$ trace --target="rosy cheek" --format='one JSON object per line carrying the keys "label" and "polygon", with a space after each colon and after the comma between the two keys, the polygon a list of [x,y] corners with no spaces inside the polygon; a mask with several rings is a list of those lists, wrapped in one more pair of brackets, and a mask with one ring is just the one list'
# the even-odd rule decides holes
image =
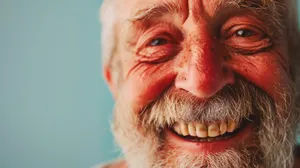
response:
{"label": "rosy cheek", "polygon": [[231,64],[232,69],[239,74],[265,91],[277,101],[281,99],[281,95],[282,91],[286,90],[288,86],[287,83],[292,82],[288,75],[288,72],[284,69],[282,63],[275,59],[274,54],[260,54],[264,56],[256,56],[252,57],[238,56],[232,59]]}
{"label": "rosy cheek", "polygon": [[147,64],[149,65],[139,65],[135,67],[135,70],[132,70],[126,79],[122,88],[126,103],[133,108],[134,112],[140,112],[147,104],[156,99],[171,85],[175,78],[176,74],[172,68],[171,63],[163,63],[161,64],[153,65]]}

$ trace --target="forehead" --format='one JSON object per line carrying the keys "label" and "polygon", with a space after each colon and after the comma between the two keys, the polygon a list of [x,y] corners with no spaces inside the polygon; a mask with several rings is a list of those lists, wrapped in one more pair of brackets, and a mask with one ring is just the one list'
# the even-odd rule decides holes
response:
{"label": "forehead", "polygon": [[227,2],[240,1],[240,0],[192,0],[118,0],[117,4],[118,8],[119,17],[124,18],[128,18],[132,17],[132,15],[136,14],[140,11],[146,10],[153,7],[160,5],[164,6],[162,5],[168,6],[168,8],[174,8],[176,7],[181,13],[186,12],[193,9],[194,10],[206,10],[210,11],[214,8],[219,4],[223,2]]}
{"label": "forehead", "polygon": [[204,11],[209,14],[212,15],[219,6],[236,6],[242,5],[240,6],[259,7],[274,6],[277,2],[281,5],[284,0],[117,0],[117,10],[118,16],[120,19],[124,18],[129,18],[133,15],[140,11],[142,11],[151,8],[155,6],[162,5],[168,6],[169,4],[169,8],[174,8],[175,6],[180,9],[180,13],[186,12],[187,13],[196,12],[200,12]]}

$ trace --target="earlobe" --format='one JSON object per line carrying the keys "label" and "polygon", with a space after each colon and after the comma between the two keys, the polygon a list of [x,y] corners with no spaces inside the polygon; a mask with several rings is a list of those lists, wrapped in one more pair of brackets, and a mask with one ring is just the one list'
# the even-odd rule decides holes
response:
{"label": "earlobe", "polygon": [[114,85],[115,85],[112,79],[111,68],[109,66],[105,65],[103,71],[103,75],[106,82],[109,87],[110,90],[114,98],[116,98],[116,93]]}

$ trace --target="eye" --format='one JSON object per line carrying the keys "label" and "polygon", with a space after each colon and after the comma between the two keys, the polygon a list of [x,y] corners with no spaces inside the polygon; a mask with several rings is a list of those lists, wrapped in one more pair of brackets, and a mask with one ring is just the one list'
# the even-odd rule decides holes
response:
{"label": "eye", "polygon": [[159,46],[163,45],[168,44],[168,40],[163,38],[156,38],[152,40],[148,43],[147,47],[148,46]]}
{"label": "eye", "polygon": [[238,26],[233,26],[223,32],[223,38],[224,36],[226,40],[237,43],[247,43],[249,44],[255,42],[260,41],[266,37],[266,35],[263,30],[254,26],[250,25],[236,25]]}
{"label": "eye", "polygon": [[247,29],[240,29],[235,32],[235,36],[240,37],[250,37],[255,35],[256,33],[254,31]]}
{"label": "eye", "polygon": [[264,51],[272,45],[272,42],[265,31],[261,28],[256,25],[242,24],[238,25],[236,25],[232,26],[223,32],[223,36],[225,40],[223,41],[225,45],[233,51],[237,53],[239,53],[243,55],[250,55],[257,52]]}
{"label": "eye", "polygon": [[180,47],[178,41],[170,34],[165,34],[167,33],[164,34],[156,35],[150,38],[144,43],[140,43],[142,44],[140,48],[139,47],[136,55],[140,57],[139,61],[146,63],[155,63],[153,64],[165,62],[169,60],[179,52],[181,48]]}

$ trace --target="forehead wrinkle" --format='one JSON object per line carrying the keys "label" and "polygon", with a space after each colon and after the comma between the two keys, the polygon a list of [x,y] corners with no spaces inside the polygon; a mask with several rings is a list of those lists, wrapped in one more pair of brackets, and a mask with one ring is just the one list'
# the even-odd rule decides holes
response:
{"label": "forehead wrinkle", "polygon": [[179,3],[176,3],[172,1],[167,1],[165,0],[165,1],[158,3],[145,7],[143,7],[134,12],[133,13],[127,20],[131,21],[132,22],[140,21],[144,21],[152,19],[161,17],[168,14],[180,14],[180,11],[182,11],[182,9]]}
{"label": "forehead wrinkle", "polygon": [[193,18],[194,22],[202,22],[202,19],[209,21],[213,20],[217,17],[218,17],[221,12],[222,14],[224,10],[226,10],[230,9],[232,13],[233,12],[237,10],[234,9],[238,9],[238,3],[242,0],[217,0],[213,1],[209,0],[192,0],[193,5],[191,11],[193,15]]}
{"label": "forehead wrinkle", "polygon": [[[232,7],[234,8],[238,8],[242,9],[243,8],[250,9],[269,10],[270,14],[272,12],[272,8],[271,10],[270,8],[274,7],[276,0],[224,0],[219,0],[217,4],[217,9],[216,11],[221,9],[224,8]],[[279,4],[275,4],[277,5],[279,5]]]}
{"label": "forehead wrinkle", "polygon": [[[223,13],[224,9],[225,10],[229,11],[227,10],[230,9],[232,13],[233,12],[240,8],[240,3],[244,0],[217,0],[213,1],[209,0],[193,0],[192,3],[197,5],[193,5],[193,9],[192,12],[194,16],[193,18],[195,22],[199,22],[201,19],[199,18],[201,18],[207,21],[212,19],[218,15],[219,13]],[[204,1],[207,1],[205,4]],[[207,5],[208,5],[208,7],[204,6]],[[207,11],[210,10],[212,11]]]}
{"label": "forehead wrinkle", "polygon": [[[269,10],[270,14],[271,13],[277,12],[275,10],[275,8],[280,8],[284,6],[283,4],[283,0],[218,0],[212,1],[207,0],[208,1],[208,5],[213,6],[215,6],[212,12],[213,15],[221,9],[226,8],[232,7],[235,8],[246,8],[265,10]],[[205,13],[204,11],[203,11],[205,7],[203,2],[206,0],[192,0],[194,1],[191,2],[198,5],[194,5],[193,9],[193,13],[196,17],[197,15],[199,16]]]}
{"label": "forehead wrinkle", "polygon": [[[264,20],[266,19],[273,23],[274,25],[279,26],[281,25],[280,20],[280,16],[284,15],[285,11],[283,10],[286,9],[285,5],[283,1],[284,0],[217,0],[213,2],[211,0],[209,5],[214,6],[213,10],[209,16],[208,11],[194,11],[195,13],[196,18],[194,19],[199,20],[197,17],[202,17],[205,19],[211,19],[217,16],[218,15],[225,15],[222,17],[225,17],[231,13],[233,14],[236,12],[241,11],[241,9],[247,9],[259,15],[260,16],[261,14],[265,15],[260,19]],[[194,0],[195,3],[196,0]]]}

